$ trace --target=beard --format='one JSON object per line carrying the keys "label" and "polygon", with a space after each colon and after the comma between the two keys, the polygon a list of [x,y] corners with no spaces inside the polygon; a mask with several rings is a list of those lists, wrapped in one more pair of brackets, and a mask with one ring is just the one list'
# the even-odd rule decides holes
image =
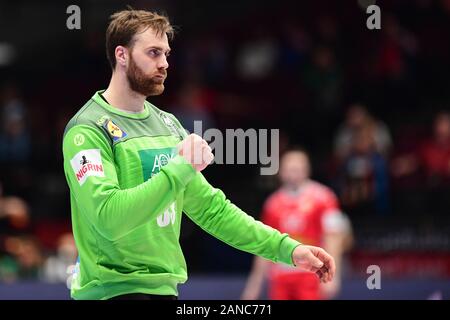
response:
{"label": "beard", "polygon": [[[132,90],[136,92],[145,96],[145,97],[159,95],[163,93],[164,89],[164,79],[161,79],[154,76],[149,76],[144,73],[141,68],[137,66],[131,55],[128,69],[126,73],[129,85]],[[167,74],[165,70],[157,74],[161,75],[165,78]]]}

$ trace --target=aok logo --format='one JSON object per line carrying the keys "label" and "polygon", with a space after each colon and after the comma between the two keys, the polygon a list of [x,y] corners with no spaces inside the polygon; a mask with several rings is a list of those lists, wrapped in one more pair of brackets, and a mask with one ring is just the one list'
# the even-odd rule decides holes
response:
{"label": "aok logo", "polygon": [[165,212],[157,217],[157,223],[159,227],[165,227],[172,223],[172,225],[175,223],[176,215],[175,203],[172,203],[165,211]]}
{"label": "aok logo", "polygon": [[[142,165],[143,175],[144,181],[149,179],[156,174],[160,172],[161,168],[168,164],[170,160],[175,156],[175,148],[162,148],[160,149],[152,149],[140,150],[139,153]],[[176,212],[175,201],[161,214],[157,216],[156,220],[159,227],[166,227],[175,223],[176,217]]]}
{"label": "aok logo", "polygon": [[162,148],[160,149],[145,149],[138,152],[141,161],[144,181],[148,180],[150,178],[161,170],[161,168],[168,164],[170,160],[175,156],[175,148]]}
{"label": "aok logo", "polygon": [[[172,226],[175,222],[176,216],[175,203],[172,203],[166,211],[162,214],[157,217],[157,224],[161,227],[165,227],[172,223]],[[174,157],[174,155],[170,153],[162,153],[155,156],[153,161],[152,176],[160,171],[163,166],[167,165],[170,159]]]}
{"label": "aok logo", "polygon": [[172,154],[168,153],[166,154],[162,153],[160,154],[155,156],[153,165],[152,170],[152,175],[153,175],[159,172],[162,167],[168,164],[169,160],[173,158],[175,156]]}

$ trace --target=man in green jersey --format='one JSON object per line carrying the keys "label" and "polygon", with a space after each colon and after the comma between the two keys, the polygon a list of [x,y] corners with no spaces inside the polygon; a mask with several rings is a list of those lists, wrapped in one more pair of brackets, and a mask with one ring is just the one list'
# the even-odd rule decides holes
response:
{"label": "man in green jersey", "polygon": [[177,299],[177,285],[187,280],[187,268],[179,242],[182,212],[211,235],[236,248],[276,262],[292,265],[316,273],[323,282],[330,282],[335,272],[334,259],[321,248],[303,245],[284,234],[255,220],[226,199],[222,191],[211,186],[200,172],[212,161],[213,155],[206,141],[194,134],[187,136],[183,128],[174,116],[159,109],[147,101],[147,97],[162,94],[168,67],[167,57],[170,51],[168,40],[174,32],[167,18],[151,12],[130,9],[113,14],[106,35],[107,56],[113,71],[108,89],[96,92],[67,124],[63,140],[64,170],[70,190],[73,231],[79,255],[79,260],[72,280],[71,295],[73,299]]}

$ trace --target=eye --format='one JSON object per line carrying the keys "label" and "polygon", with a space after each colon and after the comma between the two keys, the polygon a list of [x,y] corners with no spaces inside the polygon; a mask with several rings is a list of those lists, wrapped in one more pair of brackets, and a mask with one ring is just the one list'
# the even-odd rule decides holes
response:
{"label": "eye", "polygon": [[161,54],[160,50],[156,49],[152,49],[150,50],[149,51],[149,55],[153,57],[156,57],[160,55]]}
{"label": "eye", "polygon": [[167,57],[169,57],[171,53],[170,52],[166,52],[165,55]]}

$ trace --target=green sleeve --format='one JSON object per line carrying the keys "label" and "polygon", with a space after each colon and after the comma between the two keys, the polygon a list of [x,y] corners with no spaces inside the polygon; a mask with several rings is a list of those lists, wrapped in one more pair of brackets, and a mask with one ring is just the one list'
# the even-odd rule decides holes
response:
{"label": "green sleeve", "polygon": [[63,140],[64,169],[72,197],[82,213],[86,215],[88,220],[104,237],[110,240],[116,240],[153,218],[163,211],[184,189],[187,184],[195,175],[193,167],[180,156],[176,156],[152,178],[133,188],[123,189],[119,186],[112,149],[109,142],[101,131],[88,125],[77,125],[68,130]]}
{"label": "green sleeve", "polygon": [[248,215],[233,204],[227,199],[222,191],[211,186],[205,179],[202,174],[198,173],[189,183],[186,188],[183,209],[187,216],[197,224],[204,230],[225,243],[236,248],[265,258],[275,262],[281,262],[286,264],[293,265],[292,256],[292,252],[300,243],[288,237],[288,234],[283,234]]}

